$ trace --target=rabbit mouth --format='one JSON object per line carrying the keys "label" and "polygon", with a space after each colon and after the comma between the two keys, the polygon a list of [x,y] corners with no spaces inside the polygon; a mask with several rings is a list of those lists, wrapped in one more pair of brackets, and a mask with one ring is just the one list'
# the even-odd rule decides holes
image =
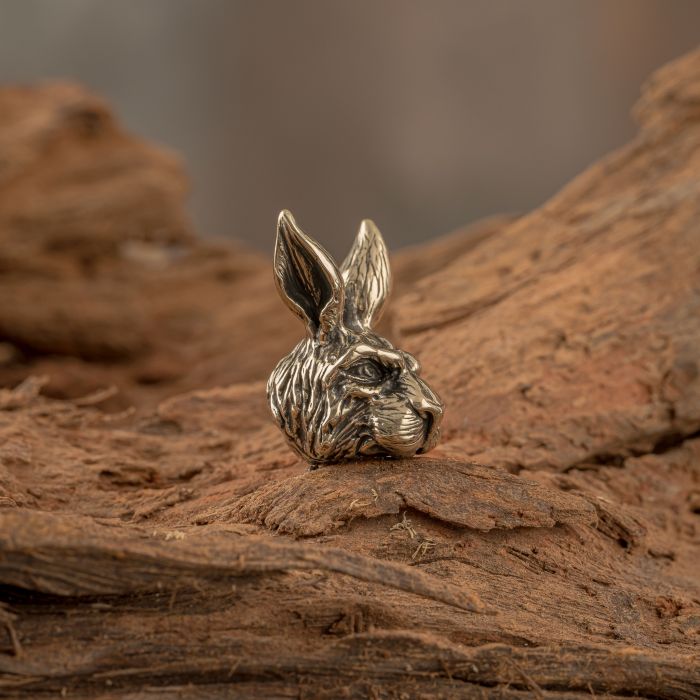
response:
{"label": "rabbit mouth", "polygon": [[365,456],[366,457],[376,457],[392,453],[386,448],[377,442],[376,442],[374,438],[370,436],[364,436],[360,441],[356,450],[356,454]]}

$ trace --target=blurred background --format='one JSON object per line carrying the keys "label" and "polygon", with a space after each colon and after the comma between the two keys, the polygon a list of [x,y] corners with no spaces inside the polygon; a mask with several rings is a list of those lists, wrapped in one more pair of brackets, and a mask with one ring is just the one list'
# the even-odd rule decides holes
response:
{"label": "blurred background", "polygon": [[700,38],[700,1],[686,0],[179,0],[0,0],[0,81],[16,83],[67,77],[80,81],[107,98],[130,130],[178,150],[186,161],[192,183],[191,212],[200,233],[236,237],[260,249],[271,251],[276,214],[281,207],[291,208],[304,228],[338,255],[345,252],[361,218],[373,217],[393,247],[427,240],[490,213],[526,211],[539,204],[600,155],[628,140],[635,131],[629,114],[641,83],[654,68],[695,46]]}

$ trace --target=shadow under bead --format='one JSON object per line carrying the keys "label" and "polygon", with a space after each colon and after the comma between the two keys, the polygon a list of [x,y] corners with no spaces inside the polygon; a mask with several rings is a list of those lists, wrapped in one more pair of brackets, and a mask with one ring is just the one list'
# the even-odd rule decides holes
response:
{"label": "shadow under bead", "polygon": [[339,268],[326,250],[299,228],[290,212],[282,211],[279,216],[274,261],[274,276],[279,293],[292,312],[306,324],[308,334],[277,366],[269,378],[267,390],[272,413],[293,448],[313,464],[376,456],[409,456],[427,452],[438,443],[443,409],[442,401],[419,376],[420,366],[415,357],[397,348],[370,328],[377,321],[391,289],[391,275],[386,247],[378,229],[370,220],[363,220],[351,251]]}

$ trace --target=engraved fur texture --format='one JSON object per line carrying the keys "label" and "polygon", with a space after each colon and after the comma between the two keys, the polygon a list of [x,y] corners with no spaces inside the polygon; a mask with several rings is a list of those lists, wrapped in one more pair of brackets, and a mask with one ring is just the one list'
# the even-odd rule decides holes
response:
{"label": "engraved fur texture", "polygon": [[281,297],[293,312],[305,322],[309,334],[277,366],[270,376],[267,389],[272,413],[293,448],[313,464],[374,456],[407,456],[427,452],[438,443],[443,403],[419,376],[420,365],[412,355],[393,347],[391,343],[371,330],[372,321],[377,321],[390,290],[391,280],[387,251],[379,230],[370,220],[363,221],[351,251],[340,268],[323,248],[300,229],[288,210],[279,215],[274,265],[275,280]]}

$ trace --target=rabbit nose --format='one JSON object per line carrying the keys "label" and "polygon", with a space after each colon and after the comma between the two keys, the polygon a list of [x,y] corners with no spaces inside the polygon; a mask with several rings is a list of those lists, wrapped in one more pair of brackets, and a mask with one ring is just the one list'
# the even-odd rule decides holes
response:
{"label": "rabbit nose", "polygon": [[443,411],[443,407],[440,400],[424,381],[416,377],[418,388],[417,396],[414,397],[414,409],[422,416],[434,420],[438,420],[442,415]]}
{"label": "rabbit nose", "polygon": [[417,412],[425,421],[434,422],[442,417],[442,410],[439,405],[428,402],[424,402],[419,406],[417,408]]}

